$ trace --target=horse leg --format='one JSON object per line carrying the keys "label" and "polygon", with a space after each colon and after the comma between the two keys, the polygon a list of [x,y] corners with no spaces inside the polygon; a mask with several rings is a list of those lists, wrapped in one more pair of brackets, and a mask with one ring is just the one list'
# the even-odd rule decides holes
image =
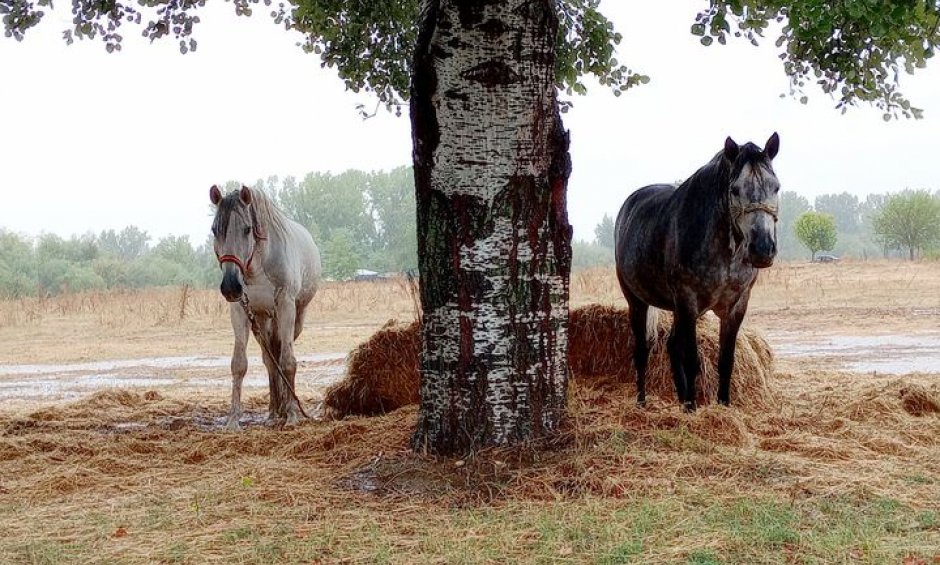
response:
{"label": "horse leg", "polygon": [[725,317],[721,319],[719,343],[720,348],[718,364],[719,379],[718,396],[718,402],[722,405],[728,406],[730,402],[730,391],[731,377],[733,370],[737,336],[745,313],[743,307],[734,310]]}
{"label": "horse leg", "polygon": [[685,396],[686,381],[681,349],[678,344],[679,342],[677,332],[677,323],[674,318],[674,323],[667,340],[667,351],[669,355],[677,399],[680,404],[684,404]]}
{"label": "horse leg", "polygon": [[695,316],[678,307],[674,314],[674,324],[671,339],[670,355],[676,380],[677,394],[686,411],[694,411],[696,402],[695,386],[697,374],[699,370],[699,359],[697,347]]}
{"label": "horse leg", "polygon": [[295,308],[295,318],[293,332],[293,340],[295,341],[302,334],[306,308],[310,301],[305,302],[297,301]]}
{"label": "horse leg", "polygon": [[295,301],[286,299],[276,304],[277,312],[276,325],[274,329],[277,333],[281,345],[278,360],[282,373],[283,378],[286,378],[286,383],[282,383],[282,403],[279,410],[286,416],[288,426],[296,423],[302,420],[302,413],[296,393],[295,379],[296,373],[296,360],[293,347],[293,340],[296,330],[297,313]]}
{"label": "horse leg", "polygon": [[646,406],[646,376],[649,352],[649,345],[647,333],[647,319],[649,311],[649,306],[641,301],[631,293],[627,295],[629,307],[629,317],[634,340],[634,346],[633,359],[636,372],[637,404],[640,408]]}
{"label": "horse leg", "polygon": [[685,356],[686,396],[684,406],[687,412],[693,412],[696,408],[696,385],[697,377],[700,371],[700,360],[698,352],[696,325],[696,320],[693,318],[687,321],[688,329],[686,333],[686,341],[684,346]]}
{"label": "horse leg", "polygon": [[231,362],[232,385],[231,406],[225,425],[226,429],[234,431],[239,429],[239,420],[242,414],[241,397],[242,383],[248,367],[246,352],[249,330],[249,322],[240,305],[231,305],[231,320],[234,333],[234,347]]}
{"label": "horse leg", "polygon": [[272,339],[271,322],[270,318],[265,318],[261,324],[255,337],[261,347],[263,360],[269,380],[269,396],[268,423],[272,423],[276,421],[278,417],[278,396],[280,393],[279,381],[277,375],[277,369],[275,363],[277,347],[277,343]]}

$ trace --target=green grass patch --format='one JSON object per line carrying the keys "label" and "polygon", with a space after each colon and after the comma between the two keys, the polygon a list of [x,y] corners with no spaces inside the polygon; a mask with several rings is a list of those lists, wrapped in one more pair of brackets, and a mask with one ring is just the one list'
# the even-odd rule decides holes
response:
{"label": "green grass patch", "polygon": [[[313,512],[301,505],[284,505],[212,493],[203,498],[198,516],[189,508],[190,497],[172,503],[156,498],[143,499],[145,503],[116,508],[112,514],[90,513],[81,521],[63,514],[36,531],[49,532],[69,531],[69,543],[37,538],[28,542],[0,539],[0,561],[42,564],[70,562],[137,562],[196,563],[209,559],[234,563],[297,563],[345,561],[383,563],[443,562],[464,565],[502,562],[627,564],[633,563],[717,564],[722,563],[820,563],[847,562],[894,563],[912,555],[930,562],[940,544],[939,516],[935,510],[914,509],[890,498],[833,497],[790,502],[771,497],[720,497],[703,488],[638,499],[583,498],[563,501],[508,501],[487,506],[449,507],[426,502],[362,498],[329,512]],[[127,537],[117,539],[102,535],[118,525],[127,529]],[[168,524],[164,517],[175,513],[180,521]]]}

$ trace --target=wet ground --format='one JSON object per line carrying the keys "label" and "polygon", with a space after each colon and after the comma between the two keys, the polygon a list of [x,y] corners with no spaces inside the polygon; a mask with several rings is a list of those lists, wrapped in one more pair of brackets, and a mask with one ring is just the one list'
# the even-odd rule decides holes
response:
{"label": "wet ground", "polygon": [[922,332],[900,335],[895,334],[873,335],[814,335],[801,332],[780,332],[767,336],[778,358],[798,358],[818,361],[824,368],[869,374],[898,375],[917,372],[929,373],[940,372],[940,332]]}
{"label": "wet ground", "polygon": [[[227,398],[231,385],[228,357],[161,357],[54,365],[0,365],[0,401],[35,402],[51,402],[74,399],[106,388],[171,388],[176,391],[190,389],[204,391],[218,389],[220,395]],[[904,374],[914,372],[940,372],[940,332],[926,332],[901,335],[830,335],[801,332],[774,332],[767,336],[778,358],[818,362],[821,368],[869,374]],[[345,353],[299,356],[297,380],[299,391],[321,391],[342,377],[345,367]],[[268,384],[260,358],[249,358],[249,373],[242,384],[247,393],[267,390]]]}
{"label": "wet ground", "polygon": [[[37,401],[71,400],[106,388],[172,388],[176,390],[189,388],[203,390],[217,388],[221,391],[230,391],[229,357],[164,357],[132,359],[57,365],[0,365],[0,400]],[[323,389],[341,378],[345,368],[345,353],[298,356],[297,387]],[[260,358],[252,356],[249,360],[249,370],[243,382],[243,391],[268,390],[268,378]]]}

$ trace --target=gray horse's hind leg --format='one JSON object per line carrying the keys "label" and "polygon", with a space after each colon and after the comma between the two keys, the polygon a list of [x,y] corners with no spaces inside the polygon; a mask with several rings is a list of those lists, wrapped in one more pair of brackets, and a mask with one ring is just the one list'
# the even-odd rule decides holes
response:
{"label": "gray horse's hind leg", "polygon": [[235,337],[233,353],[231,361],[232,385],[231,405],[225,426],[229,430],[239,430],[239,420],[242,414],[241,397],[242,383],[248,367],[246,352],[249,330],[249,322],[241,309],[240,305],[233,305],[231,309],[231,319]]}
{"label": "gray horse's hind leg", "polygon": [[678,309],[674,313],[674,323],[668,343],[668,347],[678,399],[687,411],[694,411],[696,406],[696,398],[695,387],[697,374],[699,370],[699,360],[696,335],[696,318]]}
{"label": "gray horse's hind leg", "polygon": [[678,345],[676,322],[674,322],[669,334],[667,341],[667,350],[670,361],[677,399],[680,404],[684,403],[686,383],[685,376],[684,365],[682,361],[681,349]]}
{"label": "gray horse's hind leg", "polygon": [[649,306],[625,289],[624,290],[629,306],[629,317],[634,340],[634,349],[633,356],[636,375],[637,399],[637,405],[643,408],[646,404],[646,376],[649,353],[649,344],[647,332],[647,318],[649,314]]}

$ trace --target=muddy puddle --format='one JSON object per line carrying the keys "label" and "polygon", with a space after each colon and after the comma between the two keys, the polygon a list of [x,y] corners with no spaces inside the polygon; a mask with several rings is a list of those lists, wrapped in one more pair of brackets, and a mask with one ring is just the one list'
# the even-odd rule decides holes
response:
{"label": "muddy puddle", "polygon": [[[230,357],[162,357],[51,365],[0,365],[0,400],[50,401],[74,399],[101,390],[111,388],[190,388],[204,390],[218,389],[224,396],[231,388]],[[345,352],[313,355],[298,356],[297,382],[299,386],[317,389],[324,388],[340,379],[345,369]],[[252,356],[249,360],[249,369],[243,383],[243,389],[248,392],[268,389],[268,378],[260,358]]]}
{"label": "muddy puddle", "polygon": [[896,334],[876,335],[808,335],[802,332],[780,332],[767,336],[777,356],[782,357],[818,359],[830,367],[852,372],[898,375],[916,372],[940,372],[940,332],[923,332],[901,335]]}

